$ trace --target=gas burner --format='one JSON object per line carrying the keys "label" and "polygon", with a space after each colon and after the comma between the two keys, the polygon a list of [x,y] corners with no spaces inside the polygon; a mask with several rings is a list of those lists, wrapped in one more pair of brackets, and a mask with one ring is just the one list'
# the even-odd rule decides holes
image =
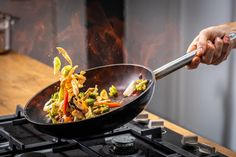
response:
{"label": "gas burner", "polygon": [[107,145],[106,145],[100,150],[103,157],[139,157],[144,156],[144,153],[140,150],[136,150],[134,153],[130,154],[117,154],[113,152],[111,146]]}
{"label": "gas burner", "polygon": [[109,138],[109,141],[106,142],[107,146],[106,144],[102,149],[102,153],[103,153],[107,156],[123,156],[134,157],[141,156],[139,155],[143,152],[135,147],[135,140],[137,140],[133,136],[129,134],[124,134],[126,135],[120,135]]}
{"label": "gas burner", "polygon": [[115,154],[122,155],[129,155],[133,154],[137,152],[137,148],[136,150],[134,143],[135,142],[135,138],[131,136],[127,135],[122,135],[114,137],[111,140],[112,145],[110,149],[111,152]]}

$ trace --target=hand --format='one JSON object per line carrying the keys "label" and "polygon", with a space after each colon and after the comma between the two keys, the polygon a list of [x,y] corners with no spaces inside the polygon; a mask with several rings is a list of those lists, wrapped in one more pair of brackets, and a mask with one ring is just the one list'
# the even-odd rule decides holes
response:
{"label": "hand", "polygon": [[201,31],[197,37],[193,40],[189,47],[187,51],[188,52],[192,51],[196,49],[199,49],[196,55],[192,60],[192,61],[188,66],[189,69],[193,69],[197,68],[200,63],[217,65],[223,61],[226,60],[232,49],[236,47],[235,41],[231,41],[229,37],[227,35],[233,31],[232,27],[234,26],[230,25],[226,24],[227,25],[223,25],[211,27],[205,29]]}

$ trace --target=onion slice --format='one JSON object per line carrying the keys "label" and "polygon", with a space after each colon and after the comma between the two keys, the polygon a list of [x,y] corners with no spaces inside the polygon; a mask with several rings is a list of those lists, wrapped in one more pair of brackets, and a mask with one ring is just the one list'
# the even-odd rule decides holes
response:
{"label": "onion slice", "polygon": [[132,81],[128,86],[123,93],[124,97],[125,95],[126,97],[131,95],[135,90],[135,81]]}

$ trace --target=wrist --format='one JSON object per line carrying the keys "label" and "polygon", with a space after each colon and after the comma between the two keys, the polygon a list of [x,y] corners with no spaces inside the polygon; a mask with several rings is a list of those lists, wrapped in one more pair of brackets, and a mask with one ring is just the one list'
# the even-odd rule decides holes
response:
{"label": "wrist", "polygon": [[219,25],[218,28],[219,29],[223,31],[223,34],[227,35],[231,33],[232,32],[233,32],[232,28],[227,24],[222,24],[224,25]]}

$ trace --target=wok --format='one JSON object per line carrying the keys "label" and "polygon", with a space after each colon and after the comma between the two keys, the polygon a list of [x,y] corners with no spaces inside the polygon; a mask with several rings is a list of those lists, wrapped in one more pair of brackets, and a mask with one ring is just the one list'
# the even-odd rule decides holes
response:
{"label": "wok", "polygon": [[[138,115],[144,109],[151,99],[153,94],[156,80],[157,80],[178,69],[184,66],[189,63],[196,54],[196,49],[194,52],[188,53],[181,57],[153,71],[146,67],[140,65],[130,64],[117,64],[98,67],[90,69],[86,71],[86,79],[85,87],[92,87],[98,85],[99,89],[108,89],[111,85],[115,85],[117,88],[120,96],[116,99],[123,99],[124,100],[121,107],[115,109],[109,112],[90,119],[82,120],[77,122],[73,122],[56,124],[49,123],[48,119],[46,117],[46,112],[43,111],[44,104],[48,101],[53,93],[57,91],[60,83],[59,81],[52,84],[47,87],[35,95],[26,105],[24,109],[24,114],[26,119],[33,124],[36,129],[44,133],[54,136],[62,138],[79,138],[93,135],[106,132],[121,126],[130,121]],[[143,78],[149,80],[148,88],[138,96],[123,98],[123,92],[130,82],[138,79],[141,73]]]}

